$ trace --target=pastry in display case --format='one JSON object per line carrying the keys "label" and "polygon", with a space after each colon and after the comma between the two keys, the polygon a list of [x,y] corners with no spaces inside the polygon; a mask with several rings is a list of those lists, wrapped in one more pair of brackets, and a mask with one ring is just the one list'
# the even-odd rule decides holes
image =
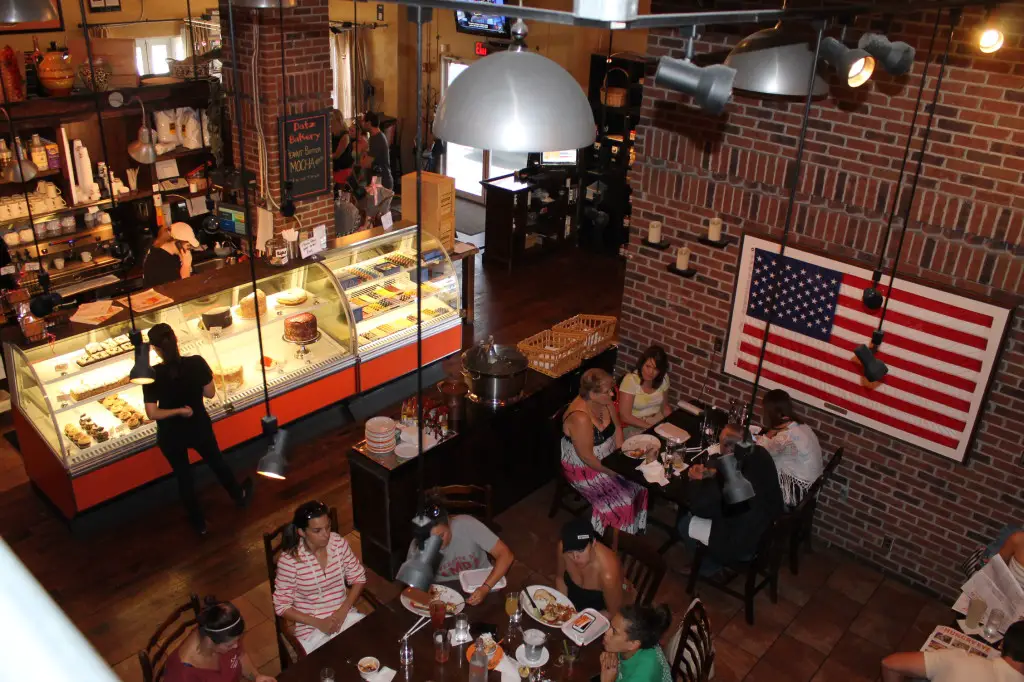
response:
{"label": "pastry in display case", "polygon": [[324,263],[331,271],[342,289],[356,328],[358,354],[362,360],[374,357],[415,341],[417,329],[417,283],[422,295],[423,336],[427,336],[458,326],[461,322],[459,285],[452,262],[438,240],[429,233],[422,233],[422,255],[417,264],[416,249],[416,227],[412,226],[383,234],[325,255]]}

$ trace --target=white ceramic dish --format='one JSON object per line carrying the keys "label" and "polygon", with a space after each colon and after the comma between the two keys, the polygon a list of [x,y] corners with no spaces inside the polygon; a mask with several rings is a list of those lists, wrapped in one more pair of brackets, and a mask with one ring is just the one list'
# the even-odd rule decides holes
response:
{"label": "white ceramic dish", "polygon": [[519,665],[531,668],[538,668],[547,664],[550,658],[550,654],[547,648],[542,648],[541,656],[536,662],[528,660],[525,655],[525,644],[520,644],[515,653],[515,656]]}
{"label": "white ceramic dish", "polygon": [[[368,679],[378,673],[381,668],[380,662],[377,658],[371,657],[364,657],[358,661],[357,666],[360,676],[364,679]],[[373,670],[363,671],[362,667],[369,664],[373,664],[374,666]]]}
{"label": "white ceramic dish", "polygon": [[621,450],[628,457],[635,459],[644,459],[642,455],[638,457],[627,453],[631,451],[651,451],[658,452],[661,448],[661,441],[655,436],[648,434],[638,434],[626,439],[623,443]]}
{"label": "white ceramic dish", "polygon": [[[532,585],[525,588],[528,593],[534,600],[537,604],[538,609],[544,608],[546,602],[538,601],[535,594],[538,590],[546,590],[554,598],[557,603],[569,606],[575,608],[570,600],[564,595],[552,587],[541,585]],[[547,627],[556,628],[560,628],[563,623],[550,623],[542,619],[539,612],[535,610],[529,600],[524,598],[521,594],[520,601],[521,609],[535,621]]]}
{"label": "white ceramic dish", "polygon": [[[439,598],[448,603],[455,605],[454,611],[449,610],[447,615],[454,615],[462,612],[465,608],[465,600],[458,592],[447,586],[435,584],[431,586],[431,591],[437,590]],[[402,605],[411,612],[419,616],[425,616],[429,617],[429,606],[424,604],[424,609],[414,605],[413,601],[403,593],[400,598]]]}
{"label": "white ceramic dish", "polygon": [[418,445],[412,443],[402,442],[395,447],[394,451],[396,456],[402,459],[410,459],[418,456],[419,452]]}
{"label": "white ceramic dish", "polygon": [[686,431],[670,423],[662,422],[655,427],[654,431],[659,435],[669,441],[680,443],[686,442],[690,438],[690,434]]}

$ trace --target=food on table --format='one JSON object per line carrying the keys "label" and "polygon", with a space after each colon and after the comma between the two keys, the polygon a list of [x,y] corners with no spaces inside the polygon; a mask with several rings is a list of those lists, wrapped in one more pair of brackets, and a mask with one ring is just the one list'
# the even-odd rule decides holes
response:
{"label": "food on table", "polygon": [[230,327],[233,322],[230,306],[216,306],[201,312],[201,319],[203,327],[208,330],[215,327],[223,328]]}
{"label": "food on table", "polygon": [[258,315],[265,315],[267,310],[266,296],[262,291],[257,289],[254,294],[250,294],[242,298],[239,305],[239,316],[245,319],[255,319]]}
{"label": "food on table", "polygon": [[127,343],[130,344],[130,340],[128,335],[123,334],[118,336],[113,339],[119,346]]}
{"label": "food on table", "polygon": [[132,430],[138,428],[141,424],[141,420],[136,416],[132,416],[124,423]]}
{"label": "food on table", "polygon": [[76,359],[76,363],[81,367],[84,367],[90,363],[90,356],[84,355]]}
{"label": "food on table", "polygon": [[75,425],[69,422],[64,428],[64,433],[67,438],[78,447],[84,449],[92,444],[92,440],[90,436]]}
{"label": "food on table", "polygon": [[284,335],[286,340],[296,342],[305,342],[312,341],[317,338],[318,333],[317,318],[311,313],[300,313],[287,317],[284,322]]}
{"label": "food on table", "polygon": [[113,339],[108,339],[101,342],[102,349],[108,352],[119,349],[120,344],[116,343]]}
{"label": "food on table", "polygon": [[559,625],[564,623],[571,619],[576,613],[575,608],[569,605],[559,603],[554,595],[549,591],[543,588],[539,588],[532,594],[533,600],[539,611],[539,617],[544,623],[552,625]]}
{"label": "food on table", "polygon": [[357,666],[361,674],[362,673],[375,673],[379,668],[379,662],[374,658],[363,658],[358,662]]}
{"label": "food on table", "polygon": [[[445,590],[440,585],[432,585],[429,590],[430,600],[444,601],[447,615],[454,615],[458,608],[458,604],[453,602],[449,602],[444,599]],[[410,598],[409,601],[412,608],[427,612],[429,611],[429,604],[425,604]]]}
{"label": "food on table", "polygon": [[92,342],[91,343],[87,343],[85,349],[87,354],[92,355],[96,354],[104,350],[102,345],[98,343]]}
{"label": "food on table", "polygon": [[293,288],[280,293],[276,298],[277,303],[284,306],[299,306],[307,300],[307,295],[304,289],[300,288]]}
{"label": "food on table", "polygon": [[227,385],[234,386],[241,386],[244,382],[244,370],[241,364],[232,363],[228,364],[218,365],[214,364],[211,368],[215,380],[218,380]]}

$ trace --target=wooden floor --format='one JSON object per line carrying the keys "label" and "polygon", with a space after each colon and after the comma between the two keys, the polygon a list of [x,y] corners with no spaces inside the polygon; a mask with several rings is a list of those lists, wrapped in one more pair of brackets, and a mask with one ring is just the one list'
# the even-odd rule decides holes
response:
{"label": "wooden floor", "polygon": [[[234,600],[247,622],[246,647],[263,671],[274,675],[279,669],[261,533],[286,521],[295,505],[314,497],[339,508],[340,524],[359,553],[359,539],[353,528],[345,452],[361,435],[361,425],[340,428],[296,449],[286,483],[260,482],[252,508],[237,511],[220,489],[208,487],[201,496],[210,524],[210,535],[200,540],[190,532],[180,507],[170,499],[82,537],[73,536],[29,487],[17,453],[0,438],[0,533],[124,681],[134,682],[141,677],[135,654],[165,614],[191,592]],[[746,625],[739,600],[701,588],[716,637],[717,682],[869,682],[877,679],[879,658],[894,650],[918,648],[936,624],[950,622],[949,608],[840,555],[820,550],[804,558],[799,576],[782,572],[779,604],[771,604],[764,593],[756,599],[756,626]],[[500,343],[512,343],[574,313],[618,314],[623,272],[618,262],[575,253],[511,274],[478,268],[477,323],[466,338],[493,334]],[[555,567],[551,541],[567,514],[547,519],[550,485],[499,516],[504,539],[520,559],[540,573],[551,575]],[[670,571],[655,600],[669,604],[678,620],[690,602],[682,575]],[[398,592],[395,587],[371,575],[370,588],[385,600]],[[687,558],[677,546],[666,557],[675,570],[688,565]]]}

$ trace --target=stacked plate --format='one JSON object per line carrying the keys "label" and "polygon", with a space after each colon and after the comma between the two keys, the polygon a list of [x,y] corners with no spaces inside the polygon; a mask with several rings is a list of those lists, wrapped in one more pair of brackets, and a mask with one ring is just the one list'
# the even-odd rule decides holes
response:
{"label": "stacked plate", "polygon": [[396,421],[387,417],[374,417],[367,421],[365,427],[365,435],[367,448],[371,453],[380,454],[392,452],[396,446]]}

